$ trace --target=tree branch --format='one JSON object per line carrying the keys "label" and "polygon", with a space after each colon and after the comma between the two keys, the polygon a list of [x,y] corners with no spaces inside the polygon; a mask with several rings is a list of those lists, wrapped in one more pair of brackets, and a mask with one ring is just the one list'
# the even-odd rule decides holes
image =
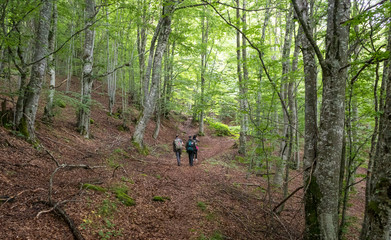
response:
{"label": "tree branch", "polygon": [[296,13],[296,15],[298,18],[304,32],[307,38],[314,50],[318,58],[318,60],[323,70],[327,69],[326,68],[326,65],[324,61],[323,55],[321,54],[320,50],[312,36],[312,34],[311,34],[307,24],[303,18],[303,17],[301,14],[301,10],[300,10],[296,0],[292,0],[292,3]]}
{"label": "tree branch", "polygon": [[259,59],[260,59],[262,67],[268,79],[272,86],[274,91],[276,92],[279,97],[282,106],[284,110],[288,117],[288,121],[290,125],[291,123],[290,114],[282,97],[280,93],[277,89],[276,83],[274,82],[269,73],[263,60],[263,55],[261,51],[239,28],[227,20],[213,5],[205,0],[201,0],[204,2],[209,3],[207,4],[213,8],[213,9],[226,23],[227,24],[232,27],[241,34],[242,34],[251,47],[256,51],[257,51]]}
{"label": "tree branch", "polygon": [[296,189],[289,195],[284,199],[277,205],[273,208],[273,212],[274,212],[283,204],[288,200],[296,193],[300,190],[304,188],[304,186],[301,186]]}

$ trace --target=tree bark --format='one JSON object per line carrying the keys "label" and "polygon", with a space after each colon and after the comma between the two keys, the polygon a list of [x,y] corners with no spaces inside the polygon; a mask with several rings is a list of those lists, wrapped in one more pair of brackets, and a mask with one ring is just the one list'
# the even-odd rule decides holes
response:
{"label": "tree bark", "polygon": [[[48,59],[49,70],[50,82],[49,87],[49,91],[47,103],[44,110],[44,119],[49,122],[52,122],[52,119],[54,115],[53,110],[53,103],[55,91],[56,77],[55,65],[55,61],[54,54],[51,54]],[[49,34],[49,52],[53,52],[55,49],[56,38],[57,24],[57,7],[56,3],[54,3],[53,8],[52,19],[51,28]]]}
{"label": "tree bark", "polygon": [[93,61],[94,45],[94,41],[95,35],[94,30],[91,25],[94,19],[95,13],[95,0],[86,0],[86,16],[85,25],[90,27],[85,30],[84,52],[83,59],[82,87],[81,92],[81,105],[78,112],[78,129],[81,135],[82,135],[86,138],[90,138],[90,126],[91,104],[91,95],[93,79],[92,75]]}
{"label": "tree bark", "polygon": [[139,63],[140,85],[140,97],[139,101],[143,107],[146,100],[146,96],[148,95],[149,83],[149,78],[147,79],[143,76],[145,76],[145,55],[144,57],[147,40],[147,10],[148,8],[145,1],[143,0],[141,5],[142,11],[142,16],[141,25],[137,25],[137,44]]}
{"label": "tree bark", "polygon": [[[245,114],[245,109],[244,100],[245,98],[243,89],[243,85],[244,85],[243,81],[244,76],[242,72],[242,66],[244,61],[245,60],[241,59],[243,55],[241,54],[243,50],[241,52],[242,46],[240,40],[241,39],[239,30],[238,32],[237,30],[237,40],[236,38],[237,48],[236,52],[237,56],[237,72],[238,76],[239,94],[239,105],[240,129],[239,144],[239,148],[238,152],[241,154],[246,155],[246,140],[247,138],[246,133],[247,135],[245,120],[246,119]],[[237,25],[240,26],[240,1],[236,0],[237,9],[236,10]]]}
{"label": "tree bark", "polygon": [[[311,125],[307,123],[307,120],[314,124],[316,119],[316,115],[308,114],[306,105],[306,120],[305,172],[304,177],[306,184],[305,200],[306,224],[305,239],[338,239],[338,214],[339,192],[339,182],[341,158],[344,128],[344,105],[347,72],[346,72],[347,56],[349,34],[349,24],[342,25],[341,22],[348,20],[350,11],[350,2],[346,0],[340,1],[329,1],[327,23],[326,46],[326,58],[324,58],[312,36],[310,25],[308,22],[307,4],[303,1],[298,4],[296,0],[292,0],[297,15],[306,37],[311,46],[311,50],[317,55],[320,64],[322,68],[323,89],[319,133],[317,141],[312,140],[307,132]],[[307,105],[307,79],[306,81],[306,103]],[[316,89],[312,89],[309,93],[316,93]],[[303,50],[306,43],[304,39],[303,44]],[[314,132],[311,137],[317,136]],[[304,61],[304,66],[308,65]],[[306,58],[303,51],[304,59]]]}
{"label": "tree bark", "polygon": [[283,128],[282,138],[280,146],[280,155],[281,159],[276,162],[276,169],[273,181],[273,185],[280,186],[283,184],[284,174],[286,175],[285,169],[290,158],[289,154],[290,130],[290,114],[285,108],[288,104],[288,79],[287,75],[290,71],[289,66],[290,62],[289,58],[292,39],[293,25],[293,21],[292,16],[293,10],[291,6],[286,18],[286,25],[284,41],[282,52],[282,67],[281,90],[281,94],[282,100],[286,106],[282,106],[283,119],[284,123]]}
{"label": "tree bark", "polygon": [[[157,96],[157,91],[160,77],[161,73],[161,67],[162,59],[168,40],[171,30],[171,18],[173,13],[175,9],[175,2],[172,0],[166,0],[163,4],[163,10],[161,18],[155,31],[154,36],[151,42],[150,53],[147,70],[145,73],[145,78],[149,79],[151,74],[151,68],[152,72],[151,86],[145,101],[144,108],[142,115],[136,126],[135,131],[132,137],[133,142],[137,144],[142,148],[144,148],[143,140],[146,127],[150,119],[155,108]],[[155,50],[155,42],[158,37],[158,41]]]}
{"label": "tree bark", "polygon": [[293,57],[292,66],[291,72],[293,73],[288,86],[288,95],[289,107],[292,121],[290,127],[292,131],[291,146],[292,144],[292,158],[291,165],[295,170],[299,169],[300,165],[300,156],[299,141],[298,120],[297,111],[296,88],[297,90],[296,75],[295,73],[298,69],[298,63],[299,47],[301,39],[302,32],[299,27],[299,30],[295,37],[295,45]]}
{"label": "tree bark", "polygon": [[[380,117],[378,138],[375,155],[373,161],[372,172],[369,172],[367,188],[370,187],[367,191],[364,223],[361,234],[360,239],[364,240],[369,239],[390,239],[391,233],[391,153],[390,149],[391,143],[391,56],[384,62],[383,75],[383,79],[382,83],[385,87],[385,98],[384,105],[382,104],[383,99],[380,100],[381,104],[380,111],[382,108],[384,112]],[[388,37],[388,52],[391,51],[391,28],[389,28]]]}
{"label": "tree bark", "polygon": [[201,44],[201,86],[200,85],[201,90],[200,103],[201,109],[199,123],[199,135],[204,135],[204,129],[205,107],[205,75],[207,64],[207,49],[208,39],[209,27],[209,23],[208,19],[206,15],[206,7],[204,7],[203,11],[202,15],[203,14],[201,22],[202,26],[201,33],[202,37]]}
{"label": "tree bark", "polygon": [[24,102],[23,111],[23,115],[20,122],[19,127],[20,132],[27,137],[28,140],[34,142],[36,141],[35,132],[35,122],[37,109],[46,67],[46,60],[44,57],[46,56],[48,47],[48,39],[50,27],[50,22],[52,10],[52,0],[42,0],[42,6],[40,12],[40,17],[39,24],[36,36],[36,39],[34,51],[34,60],[36,61],[42,59],[33,65],[30,80],[26,88]]}

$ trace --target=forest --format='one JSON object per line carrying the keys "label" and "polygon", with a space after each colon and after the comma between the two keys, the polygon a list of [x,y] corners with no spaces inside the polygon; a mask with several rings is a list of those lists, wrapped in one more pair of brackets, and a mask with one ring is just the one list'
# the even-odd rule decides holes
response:
{"label": "forest", "polygon": [[[158,0],[0,0],[0,225],[0,239],[310,239],[334,240],[339,239],[391,239],[391,0]],[[199,155],[194,167],[188,166],[186,148],[182,150],[182,166],[177,166],[172,147],[176,134],[186,143],[187,137],[195,135],[199,138]]]}

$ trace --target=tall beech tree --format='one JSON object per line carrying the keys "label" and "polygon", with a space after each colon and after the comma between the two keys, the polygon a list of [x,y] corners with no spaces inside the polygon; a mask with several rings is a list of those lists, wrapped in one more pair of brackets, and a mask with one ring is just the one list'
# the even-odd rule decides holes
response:
{"label": "tall beech tree", "polygon": [[94,20],[96,14],[95,9],[95,0],[86,0],[85,3],[86,18],[85,19],[85,26],[89,26],[85,31],[84,49],[83,60],[82,84],[81,89],[81,105],[79,108],[77,116],[78,118],[77,126],[80,133],[82,135],[86,138],[90,138],[90,127],[91,105],[91,95],[93,79],[92,73],[93,65],[94,43],[95,37],[95,33],[92,24]]}
{"label": "tall beech tree", "polygon": [[158,85],[160,82],[162,59],[170,35],[171,29],[171,25],[172,15],[175,9],[176,2],[171,0],[165,0],[163,3],[163,7],[161,16],[154,33],[154,35],[151,41],[150,51],[147,69],[143,77],[145,82],[149,82],[149,79],[151,79],[151,85],[145,99],[144,108],[141,117],[138,122],[132,137],[132,140],[141,147],[144,147],[143,141],[145,130],[150,119],[155,109],[157,99],[158,95]]}
{"label": "tall beech tree", "polygon": [[52,14],[53,4],[53,0],[43,0],[41,10],[40,9],[39,21],[34,48],[34,53],[33,62],[29,84],[26,87],[24,95],[23,114],[20,121],[19,126],[19,130],[31,141],[36,141],[35,130],[35,126],[36,114],[38,107],[39,100],[41,92],[43,80],[45,75],[46,65],[47,62],[45,58],[48,52],[48,40],[50,28],[50,22]]}
{"label": "tall beech tree", "polygon": [[324,58],[308,27],[305,16],[303,16],[304,3],[300,7],[296,0],[292,0],[295,10],[305,34],[316,54],[322,70],[322,80],[323,84],[322,103],[317,139],[316,158],[311,161],[311,174],[306,181],[307,186],[306,190],[311,196],[311,202],[306,202],[306,211],[311,212],[311,217],[306,218],[306,239],[338,239],[338,233],[339,179],[344,131],[345,94],[347,75],[347,70],[345,67],[348,59],[347,54],[349,35],[349,24],[341,24],[349,19],[350,13],[350,1],[346,0],[340,1],[329,1],[327,15],[326,53]]}
{"label": "tall beech tree", "polygon": [[389,57],[384,63],[382,84],[385,90],[385,98],[381,98],[380,111],[384,111],[380,116],[379,123],[378,138],[372,166],[368,177],[366,201],[365,216],[360,239],[390,239],[391,233],[391,153],[390,149],[391,143],[391,53],[391,27],[388,28],[388,45],[387,50]]}
{"label": "tall beech tree", "polygon": [[[49,92],[48,96],[47,103],[44,110],[44,117],[47,121],[51,122],[54,115],[53,112],[53,104],[55,91],[56,79],[56,74],[55,61],[54,54],[51,54],[48,59],[48,64],[49,68],[48,70],[50,78],[49,88]],[[55,3],[54,2],[53,7],[52,20],[49,35],[49,52],[53,52],[55,49],[57,25],[57,20],[58,16],[57,9],[57,4]]]}

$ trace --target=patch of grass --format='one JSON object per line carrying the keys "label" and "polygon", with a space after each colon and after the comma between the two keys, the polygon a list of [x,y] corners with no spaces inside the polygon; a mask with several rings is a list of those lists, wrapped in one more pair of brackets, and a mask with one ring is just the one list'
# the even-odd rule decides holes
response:
{"label": "patch of grass", "polygon": [[212,158],[208,158],[210,159],[206,159],[205,162],[209,163],[211,165],[218,165],[229,168],[237,168],[238,166],[233,162],[229,163],[219,160]]}
{"label": "patch of grass", "polygon": [[129,154],[124,150],[120,148],[116,148],[110,155],[106,160],[109,167],[114,168],[115,168],[123,166],[123,165],[118,163],[118,160],[122,158],[130,158]]}
{"label": "patch of grass", "polygon": [[205,236],[202,232],[201,234],[198,238],[198,240],[222,240],[224,239],[224,235],[218,230],[217,230],[215,231],[214,231],[212,235],[209,237]]}
{"label": "patch of grass", "polygon": [[148,156],[149,154],[149,150],[147,146],[145,144],[142,146],[138,143],[134,141],[132,141],[133,146],[135,147],[138,152],[139,153],[145,156]]}
{"label": "patch of grass", "polygon": [[235,161],[239,162],[240,163],[246,163],[246,159],[243,157],[238,155],[236,156],[235,157]]}
{"label": "patch of grass", "polygon": [[158,175],[157,173],[156,178],[160,180],[162,178],[159,173]]}
{"label": "patch of grass", "polygon": [[95,185],[87,183],[86,183],[82,185],[82,188],[87,189],[88,189],[101,192],[106,192],[107,190],[105,188]]}
{"label": "patch of grass", "polygon": [[197,205],[202,211],[206,211],[206,209],[207,207],[205,202],[199,201],[198,200]]}
{"label": "patch of grass", "polygon": [[132,179],[122,176],[121,179],[121,181],[126,182],[133,184],[134,184],[134,181]]}
{"label": "patch of grass", "polygon": [[165,202],[167,200],[172,200],[168,197],[160,196],[154,196],[152,199],[152,201],[163,202]]}
{"label": "patch of grass", "polygon": [[215,214],[211,212],[210,212],[206,215],[206,219],[209,221],[214,221],[216,218]]}

